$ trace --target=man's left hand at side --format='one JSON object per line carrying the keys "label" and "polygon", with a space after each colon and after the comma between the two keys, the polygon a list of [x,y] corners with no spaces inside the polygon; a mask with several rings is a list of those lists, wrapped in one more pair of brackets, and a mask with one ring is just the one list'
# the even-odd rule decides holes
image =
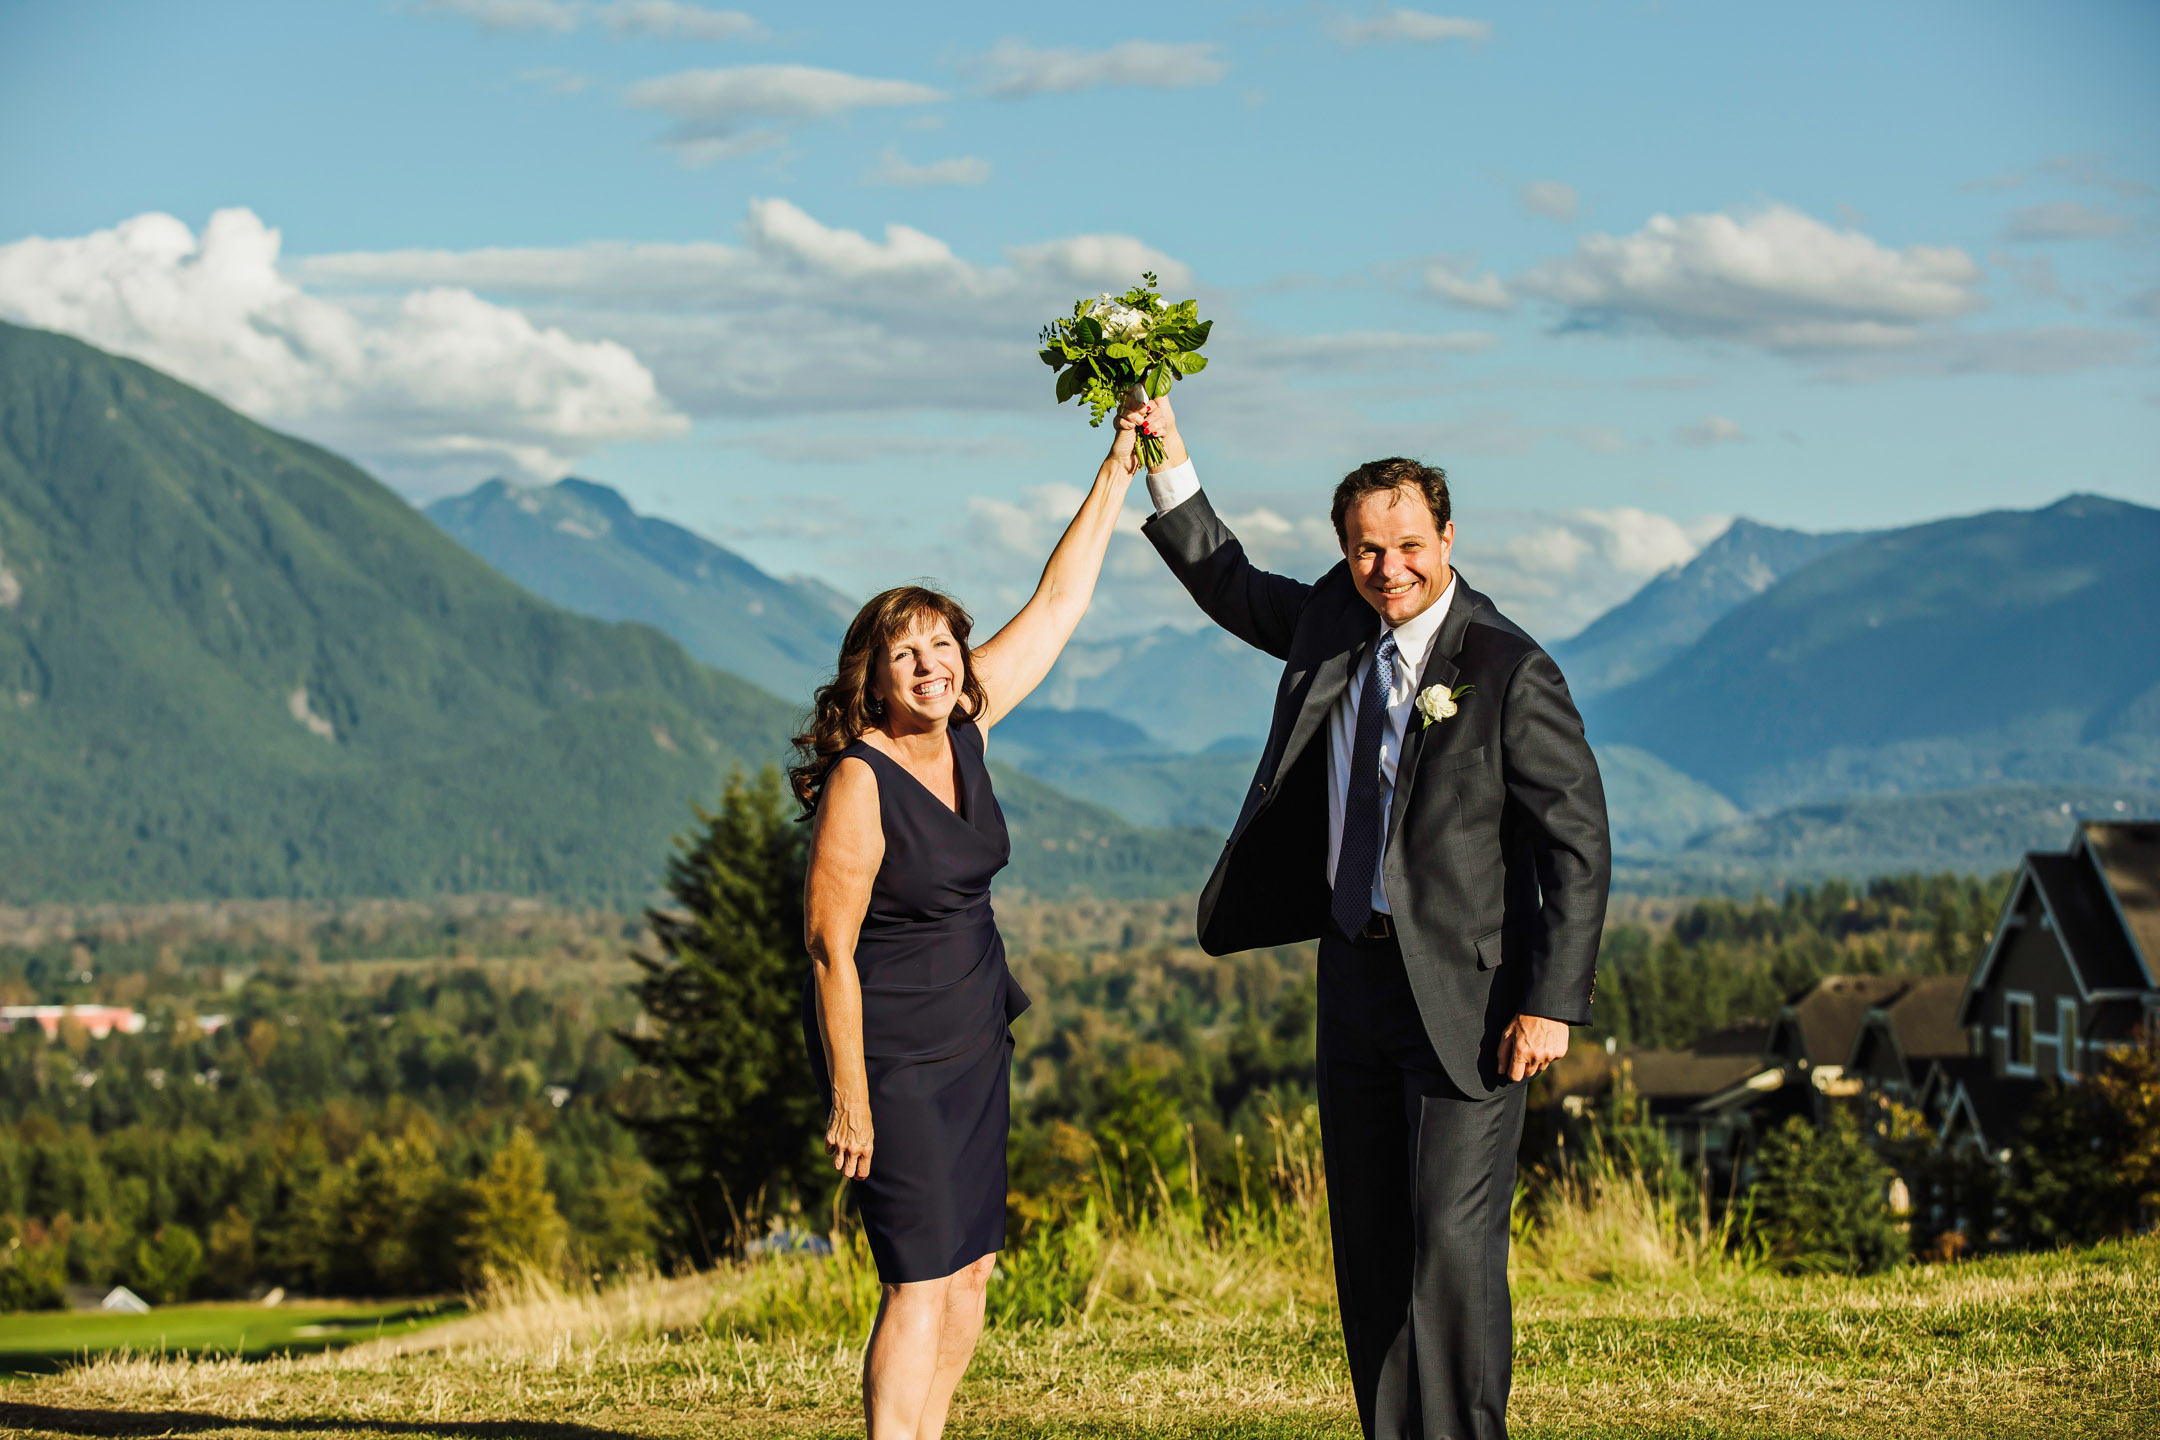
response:
{"label": "man's left hand at side", "polygon": [[1569,1027],[1563,1022],[1539,1016],[1521,1015],[1510,1023],[1499,1042],[1497,1058],[1499,1071],[1508,1081],[1521,1081],[1541,1072],[1566,1054],[1569,1042]]}

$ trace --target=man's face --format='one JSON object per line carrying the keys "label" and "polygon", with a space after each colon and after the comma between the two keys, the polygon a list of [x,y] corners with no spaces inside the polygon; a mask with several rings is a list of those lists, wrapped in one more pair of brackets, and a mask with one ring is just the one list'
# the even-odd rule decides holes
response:
{"label": "man's face", "polygon": [[1454,535],[1453,522],[1439,529],[1422,493],[1413,486],[1367,494],[1344,513],[1344,552],[1359,593],[1391,628],[1415,618],[1439,599],[1453,579],[1448,560]]}

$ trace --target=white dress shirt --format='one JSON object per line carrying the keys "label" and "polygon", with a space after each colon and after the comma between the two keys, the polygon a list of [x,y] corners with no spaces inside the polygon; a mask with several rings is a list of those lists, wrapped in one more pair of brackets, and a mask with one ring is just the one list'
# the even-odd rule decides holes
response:
{"label": "white dress shirt", "polygon": [[[1379,756],[1382,839],[1384,843],[1397,768],[1419,684],[1437,634],[1448,613],[1458,585],[1454,578],[1431,607],[1393,629],[1398,651]],[[1327,877],[1332,887],[1341,845],[1359,700],[1377,648],[1378,626],[1374,638],[1328,717],[1328,822]],[[1190,459],[1179,466],[1148,474],[1148,488],[1158,515],[1195,495],[1201,487]],[[1376,868],[1371,905],[1376,912],[1391,913],[1381,870]]]}

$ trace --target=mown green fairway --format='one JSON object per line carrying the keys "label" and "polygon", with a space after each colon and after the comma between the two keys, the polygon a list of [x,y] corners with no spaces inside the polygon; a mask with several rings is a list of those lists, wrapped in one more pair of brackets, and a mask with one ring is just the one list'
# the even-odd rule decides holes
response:
{"label": "mown green fairway", "polygon": [[236,1355],[246,1358],[315,1352],[368,1339],[399,1336],[464,1311],[462,1305],[402,1301],[378,1304],[290,1304],[272,1308],[246,1303],[205,1304],[162,1307],[143,1315],[57,1312],[0,1313],[0,1373],[46,1372],[91,1355],[120,1351],[185,1356]]}

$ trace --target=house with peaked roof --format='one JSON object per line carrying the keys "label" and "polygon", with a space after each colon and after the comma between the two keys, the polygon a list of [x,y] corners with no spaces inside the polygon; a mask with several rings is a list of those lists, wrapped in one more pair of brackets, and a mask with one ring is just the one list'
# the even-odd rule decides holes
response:
{"label": "house with peaked roof", "polygon": [[1998,929],[1960,999],[1956,1020],[1968,1037],[1965,1057],[1945,1057],[1926,1088],[1936,1106],[1943,1145],[1999,1156],[2014,1133],[2017,1115],[2046,1079],[2075,1080],[2102,1054],[2131,1042],[2143,1026],[2160,1020],[2160,821],[2081,823],[2067,853],[2028,853],[2017,874]]}
{"label": "house with peaked roof", "polygon": [[1918,1107],[1939,1062],[1969,1059],[1971,1042],[1968,1032],[1959,1022],[1959,1009],[1969,982],[1965,974],[1921,976],[1905,981],[1899,989],[1867,1008],[1841,1069],[1841,1078],[1858,1083],[1863,1089],[1910,1107]]}

